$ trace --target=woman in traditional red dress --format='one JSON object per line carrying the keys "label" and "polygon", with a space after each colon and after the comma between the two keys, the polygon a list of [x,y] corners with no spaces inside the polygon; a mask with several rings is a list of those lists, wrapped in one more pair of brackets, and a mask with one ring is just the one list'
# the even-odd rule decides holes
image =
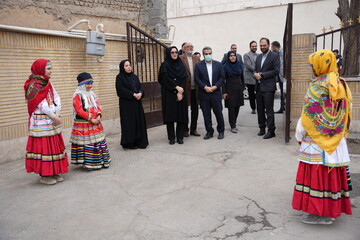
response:
{"label": "woman in traditional red dress", "polygon": [[61,105],[60,98],[50,81],[52,70],[52,64],[49,60],[43,59],[39,59],[32,64],[31,71],[32,73],[24,84],[25,96],[27,103],[29,118],[29,135],[27,144],[26,163],[26,170],[28,173],[33,172],[41,175],[40,183],[53,185],[64,180],[60,174],[68,173],[68,159],[61,131],[61,122],[60,115]]}
{"label": "woman in traditional red dress", "polygon": [[348,168],[350,161],[345,137],[348,133],[351,116],[351,109],[352,95],[344,79],[340,78],[337,70],[336,59],[333,53],[329,50],[324,49],[316,52],[309,56],[309,61],[313,69],[315,77],[311,82],[304,100],[304,105],[301,117],[298,122],[296,132],[296,138],[300,145],[299,158],[298,156],[299,163],[293,197],[292,205],[294,209],[303,211],[307,213],[301,221],[307,224],[318,224],[327,225],[332,224],[335,219],[340,217],[341,213],[352,214],[351,204],[349,194],[351,187],[350,175]]}
{"label": "woman in traditional red dress", "polygon": [[78,75],[77,79],[78,81],[78,87],[73,97],[73,104],[74,122],[70,142],[72,143],[71,154],[71,164],[81,165],[86,169],[91,170],[105,168],[109,167],[111,161],[107,144],[103,130],[103,127],[101,123],[102,111],[98,98],[95,93],[91,90],[93,83],[93,77],[88,73],[85,72]]}

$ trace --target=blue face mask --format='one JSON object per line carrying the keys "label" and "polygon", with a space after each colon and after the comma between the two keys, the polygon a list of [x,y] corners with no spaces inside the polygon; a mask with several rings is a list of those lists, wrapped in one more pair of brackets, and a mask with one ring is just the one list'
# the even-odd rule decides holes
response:
{"label": "blue face mask", "polygon": [[205,55],[204,57],[206,62],[211,62],[212,60],[212,55]]}

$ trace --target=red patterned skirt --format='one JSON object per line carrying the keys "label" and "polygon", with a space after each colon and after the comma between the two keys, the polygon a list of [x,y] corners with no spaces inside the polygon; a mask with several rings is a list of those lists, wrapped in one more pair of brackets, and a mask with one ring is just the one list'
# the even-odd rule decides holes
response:
{"label": "red patterned skirt", "polygon": [[66,153],[64,141],[61,133],[53,136],[39,137],[35,137],[29,136],[26,149],[27,149],[26,160],[26,170],[28,173],[33,172],[42,176],[51,176],[68,172],[68,166],[69,166],[67,153]]}
{"label": "red patterned skirt", "polygon": [[349,187],[347,178],[346,167],[333,167],[333,168],[321,165],[313,164],[308,164],[303,162],[299,162],[292,203],[294,209],[303,211],[313,215],[324,216],[335,218],[339,217],[343,213],[350,215],[352,214],[351,204],[349,194]]}

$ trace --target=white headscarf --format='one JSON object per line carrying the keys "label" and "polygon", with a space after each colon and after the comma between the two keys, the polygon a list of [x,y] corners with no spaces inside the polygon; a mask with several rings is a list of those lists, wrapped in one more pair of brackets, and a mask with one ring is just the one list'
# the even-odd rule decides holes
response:
{"label": "white headscarf", "polygon": [[[86,84],[81,84],[83,85],[78,86],[73,96],[74,99],[75,95],[80,95],[78,96],[84,100],[85,107],[84,105],[83,108],[87,110],[88,110],[92,107],[95,107],[93,108],[98,109],[97,102],[97,98],[96,94],[92,91],[87,91],[86,88]],[[73,115],[75,119],[76,113],[75,109],[74,108],[73,111]]]}

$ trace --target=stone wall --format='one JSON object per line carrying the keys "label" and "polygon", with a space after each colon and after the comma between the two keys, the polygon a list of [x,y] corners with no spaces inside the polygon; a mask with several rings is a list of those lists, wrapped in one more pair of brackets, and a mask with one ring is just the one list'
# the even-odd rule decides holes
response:
{"label": "stone wall", "polygon": [[[148,20],[148,0],[37,0],[19,0],[15,1],[11,0],[2,0],[0,7],[0,24],[16,26],[38,28],[42,29],[65,30],[73,24],[82,19],[89,19],[93,28],[100,22],[104,24],[106,32],[126,34],[125,22],[129,21],[141,28],[146,28]],[[77,29],[86,30],[86,26],[81,24]]]}

